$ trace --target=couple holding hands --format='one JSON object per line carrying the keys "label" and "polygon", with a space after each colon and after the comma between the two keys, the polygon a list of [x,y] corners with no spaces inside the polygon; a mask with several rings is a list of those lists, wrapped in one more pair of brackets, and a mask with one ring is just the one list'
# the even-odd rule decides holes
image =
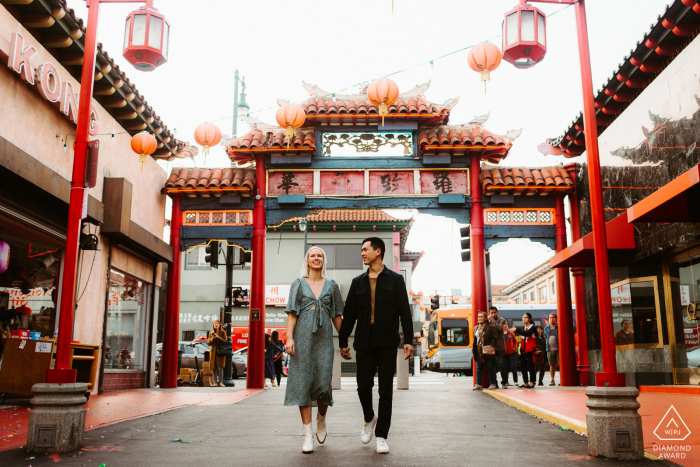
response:
{"label": "couple holding hands", "polygon": [[[391,422],[393,382],[397,356],[396,350],[400,342],[399,322],[405,335],[404,355],[406,359],[412,357],[413,323],[404,279],[401,275],[384,266],[385,244],[380,238],[372,237],[363,241],[361,251],[363,262],[368,268],[364,273],[354,278],[344,306],[339,287],[335,281],[326,278],[326,254],[321,248],[311,247],[306,253],[299,278],[292,283],[286,311],[288,313],[286,350],[289,355],[289,371],[284,405],[299,406],[303,426],[304,438],[302,453],[313,453],[312,405],[315,401],[318,407],[316,437],[322,445],[327,437],[326,416],[328,407],[333,405],[331,380],[334,354],[332,325],[338,330],[341,355],[346,359],[351,359],[348,340],[356,323],[354,345],[357,361],[357,389],[364,417],[361,433],[361,442],[367,445],[375,434],[378,453],[390,453],[386,440]],[[378,418],[373,410],[372,395],[374,376],[378,372],[379,395]]]}

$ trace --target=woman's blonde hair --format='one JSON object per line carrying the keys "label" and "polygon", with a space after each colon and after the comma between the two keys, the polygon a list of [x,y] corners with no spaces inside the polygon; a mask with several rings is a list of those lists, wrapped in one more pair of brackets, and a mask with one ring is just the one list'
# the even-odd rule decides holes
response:
{"label": "woman's blonde hair", "polygon": [[309,260],[311,250],[318,250],[322,253],[323,261],[321,272],[321,276],[325,279],[326,274],[326,270],[327,256],[324,250],[317,246],[313,246],[309,248],[305,255],[301,269],[300,277],[304,278],[309,277],[309,266],[308,262]]}

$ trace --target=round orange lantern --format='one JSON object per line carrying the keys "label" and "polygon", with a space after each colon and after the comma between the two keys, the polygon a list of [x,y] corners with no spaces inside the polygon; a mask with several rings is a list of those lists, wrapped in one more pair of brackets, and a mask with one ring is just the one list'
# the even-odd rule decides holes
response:
{"label": "round orange lantern", "polygon": [[399,89],[397,84],[392,80],[384,77],[371,82],[367,89],[367,95],[371,103],[379,107],[379,114],[382,118],[382,127],[384,123],[384,118],[388,113],[388,106],[395,103],[398,99],[399,93]]}
{"label": "round orange lantern", "polygon": [[414,296],[417,294],[412,290],[408,293],[412,296]]}
{"label": "round orange lantern", "polygon": [[421,306],[420,309],[420,311],[424,311],[425,309],[425,307]]}
{"label": "round orange lantern", "polygon": [[306,114],[304,110],[301,106],[293,104],[287,104],[280,107],[277,111],[276,116],[276,120],[279,126],[285,129],[285,135],[287,139],[287,149],[289,149],[290,142],[294,134],[294,130],[301,127],[305,123]]}
{"label": "round orange lantern", "polygon": [[435,297],[434,293],[433,295],[432,293],[429,297],[431,300]]}
{"label": "round orange lantern", "polygon": [[419,299],[415,299],[414,302],[414,303],[419,304],[420,304],[420,300]]}
{"label": "round orange lantern", "polygon": [[142,132],[133,136],[131,140],[131,147],[134,152],[140,155],[139,161],[141,164],[141,173],[143,170],[143,165],[146,160],[146,156],[154,153],[157,148],[157,143],[156,138],[147,132]]}
{"label": "round orange lantern", "polygon": [[490,72],[495,70],[499,66],[502,59],[502,54],[497,46],[489,42],[483,42],[476,45],[469,51],[468,58],[468,64],[473,70],[481,73],[481,79],[484,83],[485,94],[486,92],[486,81],[490,81]]}
{"label": "round orange lantern", "polygon": [[423,292],[421,291],[419,291],[418,294],[418,296],[422,297],[423,296]]}
{"label": "round orange lantern", "polygon": [[195,129],[194,136],[196,142],[203,147],[203,153],[205,157],[204,161],[206,162],[206,155],[208,155],[210,147],[217,145],[221,140],[221,131],[217,126],[210,123],[205,123],[200,125]]}

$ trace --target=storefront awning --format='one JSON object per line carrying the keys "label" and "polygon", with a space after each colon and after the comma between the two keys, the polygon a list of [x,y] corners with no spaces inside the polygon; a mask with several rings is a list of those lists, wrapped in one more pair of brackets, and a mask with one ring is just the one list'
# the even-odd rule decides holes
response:
{"label": "storefront awning", "polygon": [[[606,234],[609,259],[609,263],[613,264],[617,263],[634,251],[635,247],[634,234],[634,225],[628,222],[628,215],[625,213],[606,223]],[[550,263],[552,267],[591,267],[595,265],[594,256],[594,247],[593,234],[590,233],[568,247],[561,251],[551,258]]]}
{"label": "storefront awning", "polygon": [[630,222],[696,222],[700,220],[700,164],[692,168],[628,209],[627,216]]}

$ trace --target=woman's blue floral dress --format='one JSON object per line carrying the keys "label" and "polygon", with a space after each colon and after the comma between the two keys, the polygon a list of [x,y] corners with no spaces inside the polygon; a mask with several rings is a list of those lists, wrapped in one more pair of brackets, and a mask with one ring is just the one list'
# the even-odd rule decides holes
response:
{"label": "woman's blue floral dress", "polygon": [[344,306],[339,287],[335,281],[326,278],[318,299],[314,295],[307,281],[302,278],[295,280],[291,286],[286,313],[296,313],[298,319],[293,334],[295,346],[295,356],[289,356],[289,371],[284,405],[293,406],[311,406],[313,402],[318,400],[325,405],[332,406],[332,373],[334,353],[333,344],[333,324],[331,318],[342,315]]}

